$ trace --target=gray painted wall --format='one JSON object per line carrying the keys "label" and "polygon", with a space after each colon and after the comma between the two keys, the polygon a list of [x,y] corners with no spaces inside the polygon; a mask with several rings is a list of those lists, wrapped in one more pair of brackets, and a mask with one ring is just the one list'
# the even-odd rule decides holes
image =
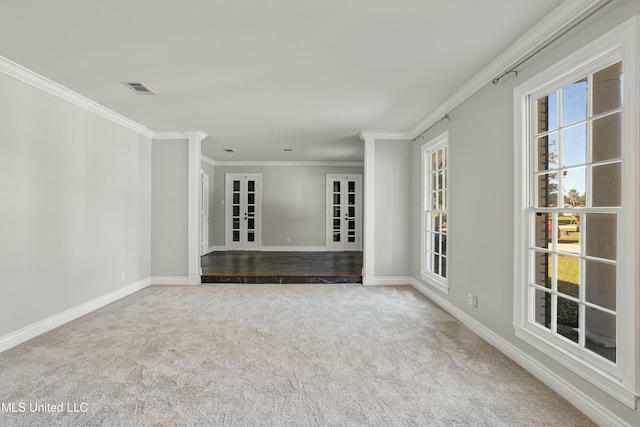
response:
{"label": "gray painted wall", "polygon": [[214,226],[213,226],[215,219],[213,215],[215,205],[214,188],[214,174],[215,172],[214,167],[212,164],[205,162],[201,162],[201,167],[204,172],[209,176],[209,212],[210,214],[208,240],[209,238],[209,247],[214,246]]}
{"label": "gray painted wall", "polygon": [[[335,173],[354,174],[363,174],[363,167],[321,166],[222,166],[216,165],[214,181],[214,207],[212,211],[214,235],[211,245],[224,246],[224,229],[225,207],[221,202],[225,196],[225,173],[261,173],[263,191],[262,246],[325,246],[325,193],[326,175]],[[286,241],[287,236],[291,236],[291,242]]]}
{"label": "gray painted wall", "polygon": [[401,141],[395,140],[389,141],[377,140],[375,144],[375,225],[374,258],[374,277],[409,277],[411,262],[411,256],[409,252],[411,231],[411,162],[412,150],[411,141]]}
{"label": "gray painted wall", "polygon": [[[519,69],[519,75],[506,77],[497,85],[489,84],[451,112],[451,121],[439,124],[422,139],[412,145],[412,185],[411,222],[413,230],[420,230],[420,146],[448,129],[450,133],[450,210],[448,220],[449,232],[448,241],[450,294],[441,296],[503,338],[532,356],[545,366],[623,418],[632,425],[640,425],[640,412],[633,411],[515,337],[511,323],[513,318],[513,209],[514,203],[513,172],[513,89],[524,81],[628,19],[640,10],[640,1],[633,0],[616,7],[578,32],[573,32],[539,55],[532,61]],[[420,234],[414,232],[411,242],[411,275],[420,282]],[[467,293],[478,295],[479,307],[475,310],[466,304]]]}
{"label": "gray painted wall", "polygon": [[[122,288],[127,285],[150,277],[151,183],[151,141],[125,128],[22,82],[0,72],[0,212],[0,337]],[[125,282],[121,281],[121,273],[125,273]]]}
{"label": "gray painted wall", "polygon": [[187,232],[188,224],[188,140],[154,140],[152,145],[152,213],[151,258],[151,268],[152,276],[175,276],[184,277],[188,275],[188,236]]}

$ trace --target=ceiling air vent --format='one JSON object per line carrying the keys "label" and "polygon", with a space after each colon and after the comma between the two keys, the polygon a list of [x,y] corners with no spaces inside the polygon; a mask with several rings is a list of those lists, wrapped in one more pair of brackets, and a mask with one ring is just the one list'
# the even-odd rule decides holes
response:
{"label": "ceiling air vent", "polygon": [[156,95],[156,93],[154,92],[143,83],[141,82],[122,82],[124,85],[128,87],[136,93],[142,95]]}

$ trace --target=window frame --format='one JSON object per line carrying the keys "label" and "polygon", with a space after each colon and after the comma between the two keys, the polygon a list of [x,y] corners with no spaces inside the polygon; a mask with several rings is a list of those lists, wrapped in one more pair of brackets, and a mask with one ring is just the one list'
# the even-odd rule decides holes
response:
{"label": "window frame", "polygon": [[[638,91],[639,63],[638,46],[640,18],[634,17],[545,70],[514,89],[514,214],[514,313],[513,322],[516,336],[626,405],[635,409],[638,399],[640,363],[639,317],[638,284],[639,269],[633,265],[639,252],[638,243],[640,232],[637,188],[640,182],[638,145],[640,141],[637,121],[640,97]],[[617,360],[615,364],[602,361],[582,350],[566,345],[528,319],[527,304],[532,304],[528,297],[528,269],[527,264],[530,220],[535,182],[531,177],[536,173],[531,171],[531,161],[533,142],[534,109],[530,100],[556,90],[582,77],[616,61],[623,60],[622,145],[622,208],[620,212],[618,230],[618,259],[619,269],[617,295]]]}
{"label": "window frame", "polygon": [[[421,149],[421,161],[422,165],[421,172],[422,176],[421,201],[421,277],[426,282],[443,293],[448,294],[449,290],[447,275],[443,276],[431,270],[427,256],[428,244],[427,233],[434,231],[431,222],[427,216],[427,212],[433,210],[428,206],[431,200],[428,195],[433,184],[431,177],[432,174],[430,158],[431,154],[444,148],[446,149],[445,170],[445,185],[443,189],[445,202],[445,209],[440,211],[444,211],[447,216],[447,229],[446,234],[448,235],[450,221],[449,212],[449,181],[450,177],[449,170],[450,165],[449,154],[449,133],[446,131],[423,145]],[[450,251],[449,244],[447,241],[446,268],[448,273],[450,269],[449,255]]]}

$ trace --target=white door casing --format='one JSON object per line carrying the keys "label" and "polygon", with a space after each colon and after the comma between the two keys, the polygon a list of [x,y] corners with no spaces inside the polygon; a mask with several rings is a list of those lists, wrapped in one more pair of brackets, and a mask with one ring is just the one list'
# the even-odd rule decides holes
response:
{"label": "white door casing", "polygon": [[362,176],[358,174],[327,174],[326,179],[326,246],[331,251],[362,251]]}

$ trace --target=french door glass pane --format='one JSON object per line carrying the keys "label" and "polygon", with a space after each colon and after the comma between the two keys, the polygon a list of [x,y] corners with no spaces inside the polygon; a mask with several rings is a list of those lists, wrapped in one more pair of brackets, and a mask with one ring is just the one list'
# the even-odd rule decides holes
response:
{"label": "french door glass pane", "polygon": [[241,181],[237,180],[234,180],[233,183],[233,191],[235,192],[239,192],[241,187]]}
{"label": "french door glass pane", "polygon": [[355,181],[349,181],[348,184],[348,192],[353,193],[355,192]]}
{"label": "french door glass pane", "polygon": [[233,193],[233,198],[232,203],[235,205],[239,205],[240,203],[240,193]]}
{"label": "french door glass pane", "polygon": [[252,192],[256,191],[255,190],[255,181],[251,180],[247,181],[247,191]]}

